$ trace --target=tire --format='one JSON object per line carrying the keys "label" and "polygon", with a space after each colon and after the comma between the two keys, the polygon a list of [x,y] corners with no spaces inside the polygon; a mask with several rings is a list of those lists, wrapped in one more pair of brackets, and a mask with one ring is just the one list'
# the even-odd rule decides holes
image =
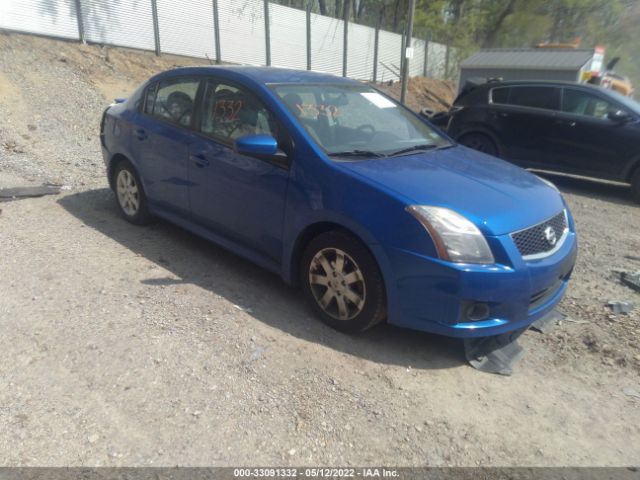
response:
{"label": "tire", "polygon": [[463,145],[486,154],[498,157],[498,149],[494,141],[488,136],[484,134],[480,133],[471,133],[465,135],[460,138],[459,142]]}
{"label": "tire", "polygon": [[117,165],[114,172],[114,189],[116,196],[116,202],[120,212],[124,219],[133,224],[140,225],[145,225],[152,222],[153,218],[148,209],[148,204],[147,199],[138,175],[135,169],[128,160],[122,160]]}
{"label": "tire", "polygon": [[640,203],[640,167],[638,167],[632,177],[631,182],[631,194],[632,198],[636,203]]}
{"label": "tire", "polygon": [[300,281],[307,301],[325,323],[335,329],[349,333],[361,332],[372,327],[386,318],[386,296],[384,282],[376,261],[364,244],[347,232],[336,230],[320,234],[309,243],[303,252],[300,265]]}

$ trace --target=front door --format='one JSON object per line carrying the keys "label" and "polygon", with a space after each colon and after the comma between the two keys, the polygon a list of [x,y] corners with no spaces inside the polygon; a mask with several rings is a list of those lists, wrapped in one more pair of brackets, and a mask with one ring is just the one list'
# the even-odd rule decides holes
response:
{"label": "front door", "polygon": [[637,155],[637,131],[633,126],[623,122],[616,122],[607,118],[607,114],[624,108],[594,93],[574,88],[565,88],[563,92],[562,111],[558,116],[560,124],[556,132],[555,147],[562,162],[561,166],[564,171],[615,179],[621,179],[625,167],[633,156]]}
{"label": "front door", "polygon": [[280,261],[282,252],[282,233],[286,193],[289,175],[288,166],[236,153],[233,148],[234,140],[244,135],[267,134],[279,138],[277,121],[259,99],[242,86],[212,79],[206,82],[199,124],[201,135],[189,148],[190,168],[190,198],[192,215],[195,221],[220,234],[276,261]]}

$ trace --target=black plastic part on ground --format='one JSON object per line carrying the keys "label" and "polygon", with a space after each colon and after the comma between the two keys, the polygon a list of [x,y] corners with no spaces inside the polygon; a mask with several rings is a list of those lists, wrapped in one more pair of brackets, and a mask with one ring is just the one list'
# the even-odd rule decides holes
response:
{"label": "black plastic part on ground", "polygon": [[[512,332],[488,337],[465,339],[464,344],[466,358],[470,365],[483,372],[505,375],[511,375],[513,366],[524,354],[524,349],[517,341],[521,334],[525,332],[528,328],[523,328]],[[542,333],[546,333],[565,317],[563,313],[553,310],[535,322],[529,327]]]}
{"label": "black plastic part on ground", "polygon": [[565,318],[565,315],[561,313],[556,310],[552,310],[548,314],[537,320],[531,324],[530,328],[537,331],[541,333],[547,333],[561,321]]}
{"label": "black plastic part on ground", "polygon": [[512,375],[512,366],[524,355],[524,349],[517,341],[518,338],[527,328],[522,329],[507,333],[488,337],[465,339],[464,343],[466,360],[476,369],[484,372],[505,375]]}

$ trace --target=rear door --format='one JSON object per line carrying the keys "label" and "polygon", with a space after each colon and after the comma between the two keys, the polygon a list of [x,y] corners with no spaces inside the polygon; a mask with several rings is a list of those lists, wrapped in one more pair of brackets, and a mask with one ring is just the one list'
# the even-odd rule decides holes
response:
{"label": "rear door", "polygon": [[555,147],[557,151],[557,157],[561,159],[561,170],[612,179],[622,178],[624,168],[638,151],[637,131],[632,125],[613,121],[607,118],[607,113],[625,109],[610,99],[597,93],[578,88],[564,87],[562,99],[562,111],[558,115],[558,127],[556,134]]}
{"label": "rear door", "polygon": [[135,120],[131,141],[133,154],[149,200],[155,206],[185,216],[189,216],[188,169],[189,145],[197,138],[194,131],[195,111],[194,107],[198,97],[200,78],[191,76],[166,79],[150,86],[146,93],[143,108]]}
{"label": "rear door", "polygon": [[490,92],[490,106],[492,121],[499,136],[502,148],[501,157],[526,166],[537,166],[553,161],[549,142],[553,134],[553,124],[557,112],[560,108],[561,89],[553,86],[518,86],[496,87]]}

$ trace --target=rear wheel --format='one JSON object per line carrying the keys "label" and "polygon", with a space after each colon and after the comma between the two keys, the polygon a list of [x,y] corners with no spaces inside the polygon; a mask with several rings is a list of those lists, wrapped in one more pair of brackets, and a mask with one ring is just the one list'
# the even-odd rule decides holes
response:
{"label": "rear wheel", "polygon": [[116,198],[119,209],[123,217],[128,221],[134,224],[141,225],[151,223],[152,217],[149,212],[145,193],[136,171],[130,162],[126,160],[122,160],[117,165],[114,173]]}
{"label": "rear wheel", "polygon": [[458,140],[463,145],[481,152],[494,156],[498,156],[498,150],[496,145],[494,141],[488,136],[484,134],[480,133],[471,133],[465,135]]}
{"label": "rear wheel", "polygon": [[638,167],[635,172],[631,180],[631,191],[632,197],[635,202],[640,203],[640,167]]}
{"label": "rear wheel", "polygon": [[320,235],[311,241],[303,253],[300,268],[300,278],[306,298],[325,323],[336,329],[350,333],[364,331],[382,321],[386,315],[386,298],[383,279],[374,257],[358,239],[343,231],[331,231]]}

